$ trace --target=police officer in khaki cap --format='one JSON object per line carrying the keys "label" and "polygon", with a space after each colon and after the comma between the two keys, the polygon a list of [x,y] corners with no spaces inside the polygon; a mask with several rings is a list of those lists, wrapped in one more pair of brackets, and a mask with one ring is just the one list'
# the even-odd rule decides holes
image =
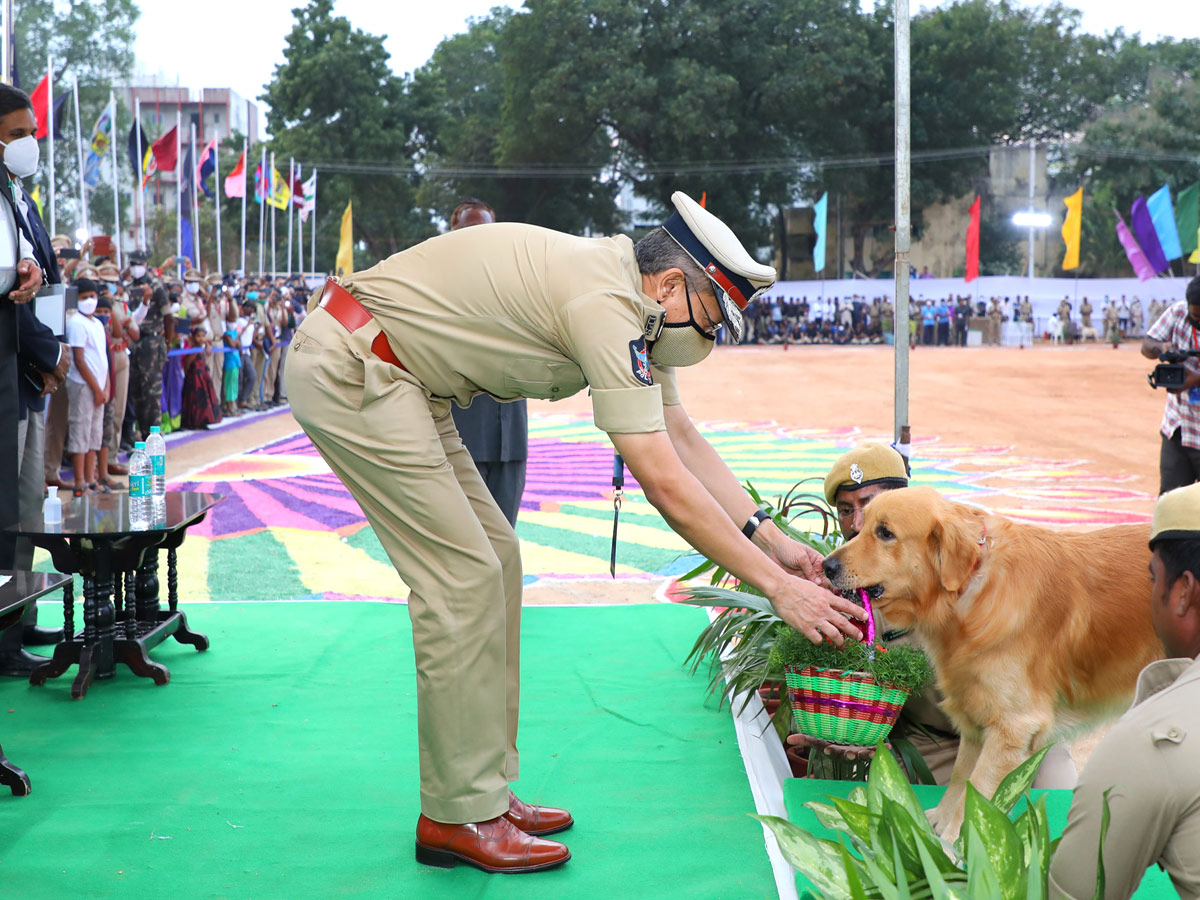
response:
{"label": "police officer in khaki cap", "polygon": [[507,789],[518,776],[517,734],[522,571],[516,535],[487,490],[454,427],[449,406],[483,392],[505,401],[521,398],[559,399],[590,387],[595,425],[608,433],[650,501],[693,547],[769,597],[782,616],[814,640],[840,640],[854,628],[840,611],[862,618],[859,608],[796,575],[819,577],[819,556],[786,537],[760,512],[681,407],[673,366],[697,364],[709,354],[721,326],[740,337],[743,308],[774,281],[775,271],[754,261],[726,225],[679,191],[671,219],[635,245],[628,237],[582,238],[523,224],[500,223],[448,232],[327,285],[310,299],[308,315],[293,340],[285,377],[293,414],[360,505],[408,588],[416,660],[422,812],[417,825],[417,859],[445,867],[463,861],[489,871],[533,871],[558,865],[570,857],[565,845],[539,837],[571,826],[567,811],[526,805]]}
{"label": "police officer in khaki cap", "polygon": [[845,453],[835,461],[824,481],[824,491],[827,502],[836,512],[843,536],[848,540],[856,536],[861,531],[864,510],[870,500],[884,491],[908,486],[908,470],[904,459],[894,447],[878,443],[864,443]]}
{"label": "police officer in khaki cap", "polygon": [[1200,898],[1200,661],[1200,483],[1164,493],[1156,504],[1150,538],[1151,617],[1168,658],[1144,667],[1139,676],[1133,704],[1093,752],[1074,791],[1067,825],[1050,870],[1050,897],[1083,899],[1094,897],[1104,791],[1111,790],[1108,799],[1111,816],[1104,844],[1105,898],[1128,898],[1135,892],[1148,866],[1157,864],[1166,870],[1180,898]]}

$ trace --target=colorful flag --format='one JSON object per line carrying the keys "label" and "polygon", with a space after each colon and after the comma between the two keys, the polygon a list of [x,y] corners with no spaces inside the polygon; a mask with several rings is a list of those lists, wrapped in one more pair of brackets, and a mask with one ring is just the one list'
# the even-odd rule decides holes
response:
{"label": "colorful flag", "polygon": [[268,199],[268,203],[275,208],[283,210],[287,208],[291,198],[291,191],[285,178],[276,169],[271,168],[271,194]]}
{"label": "colorful flag", "polygon": [[1149,210],[1145,199],[1140,193],[1133,203],[1131,209],[1131,222],[1132,230],[1143,253],[1153,272],[1158,273],[1165,271],[1169,266],[1161,245]]}
{"label": "colorful flag", "polygon": [[297,202],[300,220],[304,223],[315,207],[316,181],[317,178],[315,170],[312,175],[302,184]]}
{"label": "colorful flag", "polygon": [[336,258],[335,271],[336,275],[346,275],[353,272],[352,203],[349,201],[342,217],[338,250]]}
{"label": "colorful flag", "polygon": [[40,185],[35,185],[32,191],[29,195],[34,204],[37,209],[40,218],[42,214],[42,204],[40,194]]}
{"label": "colorful flag", "polygon": [[299,209],[303,204],[303,182],[300,164],[295,164],[292,175],[292,180],[290,185],[291,193],[291,203]]}
{"label": "colorful flag", "polygon": [[156,171],[173,172],[176,168],[178,149],[175,125],[170,130],[152,144],[152,150]]}
{"label": "colorful flag", "polygon": [[115,113],[115,101],[111,99],[98,119],[94,127],[87,156],[84,163],[83,179],[89,187],[96,187],[99,182],[100,174],[100,165],[108,152],[111,141],[112,124]]}
{"label": "colorful flag", "polygon": [[192,164],[192,150],[190,146],[185,150],[180,176],[183,180],[180,186],[179,202],[180,206],[180,227],[182,255],[194,262],[196,258],[194,251],[192,214],[193,206],[195,169]]}
{"label": "colorful flag", "polygon": [[139,177],[138,151],[140,146],[143,158],[143,163],[139,170],[145,175],[145,155],[150,149],[150,142],[139,122],[135,120],[130,129],[127,142],[127,152],[133,175],[135,179]]}
{"label": "colorful flag", "polygon": [[1117,219],[1116,232],[1136,276],[1141,281],[1147,281],[1153,279],[1155,275],[1154,271],[1134,236],[1130,232],[1118,211],[1114,208],[1114,214]]}
{"label": "colorful flag", "polygon": [[981,197],[977,195],[969,211],[970,218],[966,235],[966,251],[965,282],[975,281],[979,274],[980,213],[981,209]]}
{"label": "colorful flag", "polygon": [[[1181,241],[1181,253],[1193,255],[1200,245],[1200,181],[1179,192],[1175,211],[1177,231]],[[1189,262],[1198,261],[1190,257]]]}
{"label": "colorful flag", "polygon": [[261,163],[256,165],[254,198],[256,202],[261,204],[268,195],[268,193],[264,177],[264,167]]}
{"label": "colorful flag", "polygon": [[813,258],[814,272],[821,273],[825,267],[826,256],[827,206],[828,196],[827,191],[814,205],[813,209],[814,213],[813,227],[816,238],[813,251]]}
{"label": "colorful flag", "polygon": [[230,198],[244,198],[246,185],[245,159],[245,151],[242,152],[234,168],[225,180],[225,195]]}
{"label": "colorful flag", "polygon": [[1154,229],[1161,245],[1166,260],[1178,259],[1183,255],[1170,197],[1169,186],[1165,185],[1148,197],[1147,205]]}
{"label": "colorful flag", "polygon": [[1068,210],[1062,227],[1061,234],[1066,246],[1066,250],[1061,269],[1068,271],[1078,268],[1080,254],[1083,190],[1081,186],[1077,191],[1063,200]]}
{"label": "colorful flag", "polygon": [[29,95],[37,125],[37,129],[35,133],[35,138],[40,141],[48,136],[50,123],[49,96],[49,80],[50,76],[48,72],[41,80],[35,89]]}
{"label": "colorful flag", "polygon": [[209,199],[215,199],[214,195],[207,186],[206,179],[215,172],[216,156],[218,149],[218,142],[215,137],[200,151],[198,168],[196,181]]}

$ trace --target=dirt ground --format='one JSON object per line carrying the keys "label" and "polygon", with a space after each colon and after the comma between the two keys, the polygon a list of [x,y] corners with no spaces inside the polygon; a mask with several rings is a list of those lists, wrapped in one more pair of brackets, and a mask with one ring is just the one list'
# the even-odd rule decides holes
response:
{"label": "dirt ground", "polygon": [[[936,436],[943,442],[1010,446],[1021,456],[1087,460],[1090,472],[1128,481],[1123,486],[1149,494],[1151,499],[1135,509],[1149,513],[1158,483],[1159,422],[1166,394],[1151,389],[1144,378],[1153,363],[1140,355],[1137,343],[1129,342],[1115,350],[1106,345],[1017,348],[916,348],[910,355],[909,421],[915,438]],[[818,346],[719,348],[701,365],[678,370],[685,408],[694,419],[772,420],[782,426],[857,427],[868,433],[891,433],[894,419],[894,352],[883,346]],[[287,412],[221,430],[171,452],[173,475],[293,432],[299,427]],[[531,411],[588,413],[591,403],[583,393],[556,403],[530,401]]]}

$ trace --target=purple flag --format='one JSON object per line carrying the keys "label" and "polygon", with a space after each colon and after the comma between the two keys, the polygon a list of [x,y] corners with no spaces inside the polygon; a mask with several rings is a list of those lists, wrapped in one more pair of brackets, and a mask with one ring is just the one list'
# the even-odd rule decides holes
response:
{"label": "purple flag", "polygon": [[1155,273],[1138,243],[1127,227],[1118,211],[1114,209],[1114,214],[1117,219],[1116,231],[1118,238],[1124,249],[1135,274],[1140,281],[1147,281],[1155,278]]}
{"label": "purple flag", "polygon": [[1168,269],[1169,265],[1156,232],[1151,215],[1144,197],[1140,193],[1131,206],[1131,222],[1133,231],[1144,254],[1154,273],[1159,273]]}

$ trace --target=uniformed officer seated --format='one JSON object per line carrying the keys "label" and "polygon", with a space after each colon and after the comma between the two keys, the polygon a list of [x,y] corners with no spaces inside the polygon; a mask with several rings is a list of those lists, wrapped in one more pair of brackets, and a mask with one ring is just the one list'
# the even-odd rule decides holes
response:
{"label": "uniformed officer seated", "polygon": [[1151,617],[1168,658],[1151,663],[1139,675],[1134,702],[1092,754],[1075,788],[1064,834],[1054,856],[1050,873],[1050,897],[1082,900],[1095,896],[1099,838],[1106,790],[1111,817],[1104,843],[1105,900],[1128,899],[1137,889],[1148,866],[1157,864],[1166,870],[1180,898],[1200,898],[1200,662],[1200,483],[1164,493],[1155,506],[1150,542]]}
{"label": "uniformed officer seated", "polygon": [[466,407],[474,395],[558,399],[589,388],[595,424],[609,436],[648,498],[673,528],[701,553],[767,596],[781,616],[816,642],[858,632],[844,614],[862,618],[859,607],[807,580],[820,577],[819,554],[788,538],[756,506],[681,406],[673,367],[699,363],[712,351],[719,328],[740,339],[743,309],[775,280],[775,271],[753,260],[727,226],[685,194],[675,193],[675,215],[635,245],[628,237],[584,238],[512,222],[465,228],[429,239],[368,269],[329,282],[309,300],[309,312],[292,343],[285,378],[293,413],[329,465],[354,496],[411,593],[408,600],[416,659],[421,805],[416,832],[417,860],[440,867],[465,862],[488,871],[531,872],[559,865],[571,855],[562,843],[543,839],[574,824],[566,810],[525,804],[508,789],[518,777],[517,737],[522,573],[518,541],[461,442],[449,410],[452,400]]}

